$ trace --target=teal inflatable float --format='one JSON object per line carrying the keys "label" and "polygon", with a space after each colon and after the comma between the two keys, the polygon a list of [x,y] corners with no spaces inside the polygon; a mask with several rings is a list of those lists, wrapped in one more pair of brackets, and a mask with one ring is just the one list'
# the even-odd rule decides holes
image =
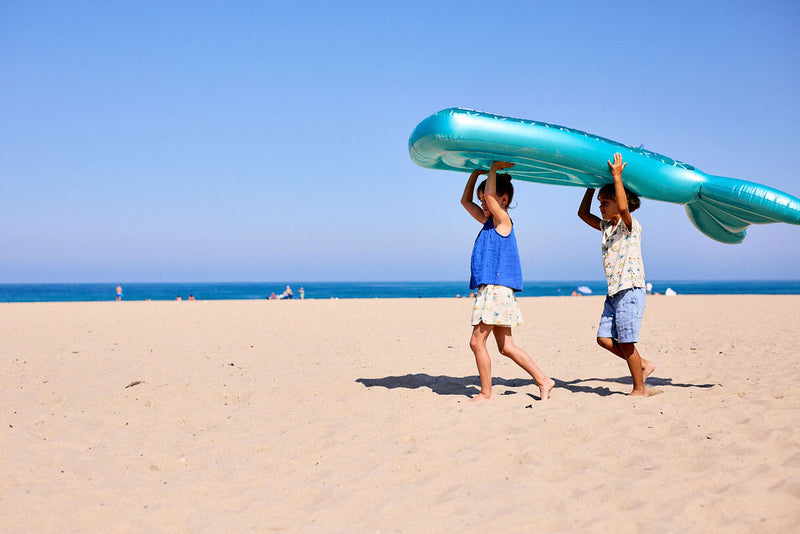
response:
{"label": "teal inflatable float", "polygon": [[582,131],[546,123],[506,117],[460,108],[450,108],[434,114],[419,123],[408,140],[411,159],[425,168],[470,172],[475,169],[488,169],[494,160],[508,161],[516,164],[509,172],[515,179],[549,184],[596,188],[612,181],[607,164],[615,152],[620,152],[627,163],[623,177],[626,187],[645,198],[683,204],[690,220],[702,232],[713,239],[726,243],[738,243],[743,240],[749,225],[779,222],[800,225],[800,199],[775,189],[752,182],[707,174],[690,165],[644,149],[629,146]]}

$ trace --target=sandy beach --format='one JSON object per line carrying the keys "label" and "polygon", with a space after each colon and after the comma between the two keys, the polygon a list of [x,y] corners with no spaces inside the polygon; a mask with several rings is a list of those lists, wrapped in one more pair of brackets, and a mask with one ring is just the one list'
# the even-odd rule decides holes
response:
{"label": "sandy beach", "polygon": [[526,325],[514,330],[515,339],[557,383],[549,402],[540,401],[533,381],[491,345],[496,402],[476,405],[467,402],[480,383],[469,344],[471,299],[139,302],[0,304],[0,404],[4,408],[0,438],[0,532],[787,532],[800,527],[800,296],[685,296],[648,298],[639,350],[658,366],[646,385],[659,394],[646,399],[626,397],[632,385],[624,362],[599,349],[594,340],[603,297],[520,298]]}

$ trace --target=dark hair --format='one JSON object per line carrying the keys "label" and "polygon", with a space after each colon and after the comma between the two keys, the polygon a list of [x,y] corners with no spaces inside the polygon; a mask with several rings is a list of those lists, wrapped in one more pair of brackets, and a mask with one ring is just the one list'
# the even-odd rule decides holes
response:
{"label": "dark hair", "polygon": [[[498,196],[508,195],[508,202],[510,206],[513,199],[514,192],[514,188],[511,182],[512,176],[506,173],[498,173],[496,176],[496,190]],[[488,179],[484,179],[478,186],[477,191],[485,193],[486,183]]]}
{"label": "dark hair", "polygon": [[[624,188],[628,204],[628,208],[629,212],[633,212],[640,207],[641,203],[639,196],[632,192],[626,188]],[[610,199],[616,199],[616,192],[615,185],[613,183],[602,186],[598,193],[598,197],[601,195]]]}

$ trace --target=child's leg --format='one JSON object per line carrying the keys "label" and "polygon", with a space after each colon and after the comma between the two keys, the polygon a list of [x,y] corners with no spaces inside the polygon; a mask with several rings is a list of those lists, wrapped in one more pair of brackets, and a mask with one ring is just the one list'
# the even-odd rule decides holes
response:
{"label": "child's leg", "polygon": [[472,335],[470,339],[470,347],[474,353],[481,383],[481,389],[480,393],[472,398],[473,402],[490,400],[494,400],[492,389],[491,366],[491,360],[486,345],[486,341],[493,327],[482,322],[474,326]]}
{"label": "child's leg", "polygon": [[[618,343],[611,338],[599,337],[597,339],[598,344],[605,349],[611,352],[622,359],[626,359]],[[641,357],[637,349],[634,344],[634,350],[636,354],[640,358],[643,377],[646,380],[656,367],[654,363]]]}
{"label": "child's leg", "polygon": [[633,380],[633,389],[630,395],[637,396],[648,396],[644,386],[644,380],[642,370],[642,363],[639,355],[633,343],[619,343],[618,346],[626,360]]}
{"label": "child's leg", "polygon": [[502,326],[495,326],[494,331],[494,335],[500,352],[511,359],[531,375],[538,384],[540,391],[540,399],[547,400],[551,391],[555,385],[555,381],[550,378],[544,373],[524,350],[515,345],[512,335],[512,331],[510,327]]}

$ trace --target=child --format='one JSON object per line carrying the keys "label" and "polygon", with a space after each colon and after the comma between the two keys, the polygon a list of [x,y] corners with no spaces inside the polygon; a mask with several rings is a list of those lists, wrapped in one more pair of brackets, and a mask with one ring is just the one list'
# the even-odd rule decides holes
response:
{"label": "child", "polygon": [[511,328],[522,324],[522,318],[514,293],[522,289],[522,276],[517,245],[512,222],[507,211],[514,194],[510,176],[504,174],[498,175],[496,171],[512,167],[511,163],[493,162],[488,172],[488,178],[481,183],[477,191],[480,206],[473,201],[473,193],[478,176],[488,171],[476,170],[471,173],[462,195],[461,204],[483,227],[476,240],[472,251],[470,290],[477,289],[472,318],[473,330],[469,345],[475,355],[481,384],[480,393],[472,398],[472,402],[493,401],[494,397],[492,390],[491,361],[486,345],[489,334],[493,334],[501,354],[510,358],[531,375],[538,384],[542,401],[548,399],[555,382],[541,371],[528,354],[514,344]]}
{"label": "child", "polygon": [[648,395],[643,383],[656,367],[653,363],[641,357],[636,347],[646,298],[644,271],[641,253],[641,224],[630,214],[641,205],[638,196],[624,188],[621,175],[626,165],[622,160],[621,154],[615,153],[613,163],[608,161],[614,184],[607,184],[600,189],[598,197],[602,219],[590,213],[594,189],[587,189],[579,208],[578,216],[590,226],[602,232],[602,259],[608,283],[608,290],[597,336],[597,342],[601,347],[626,360],[633,379],[633,389],[630,395],[639,396]]}

